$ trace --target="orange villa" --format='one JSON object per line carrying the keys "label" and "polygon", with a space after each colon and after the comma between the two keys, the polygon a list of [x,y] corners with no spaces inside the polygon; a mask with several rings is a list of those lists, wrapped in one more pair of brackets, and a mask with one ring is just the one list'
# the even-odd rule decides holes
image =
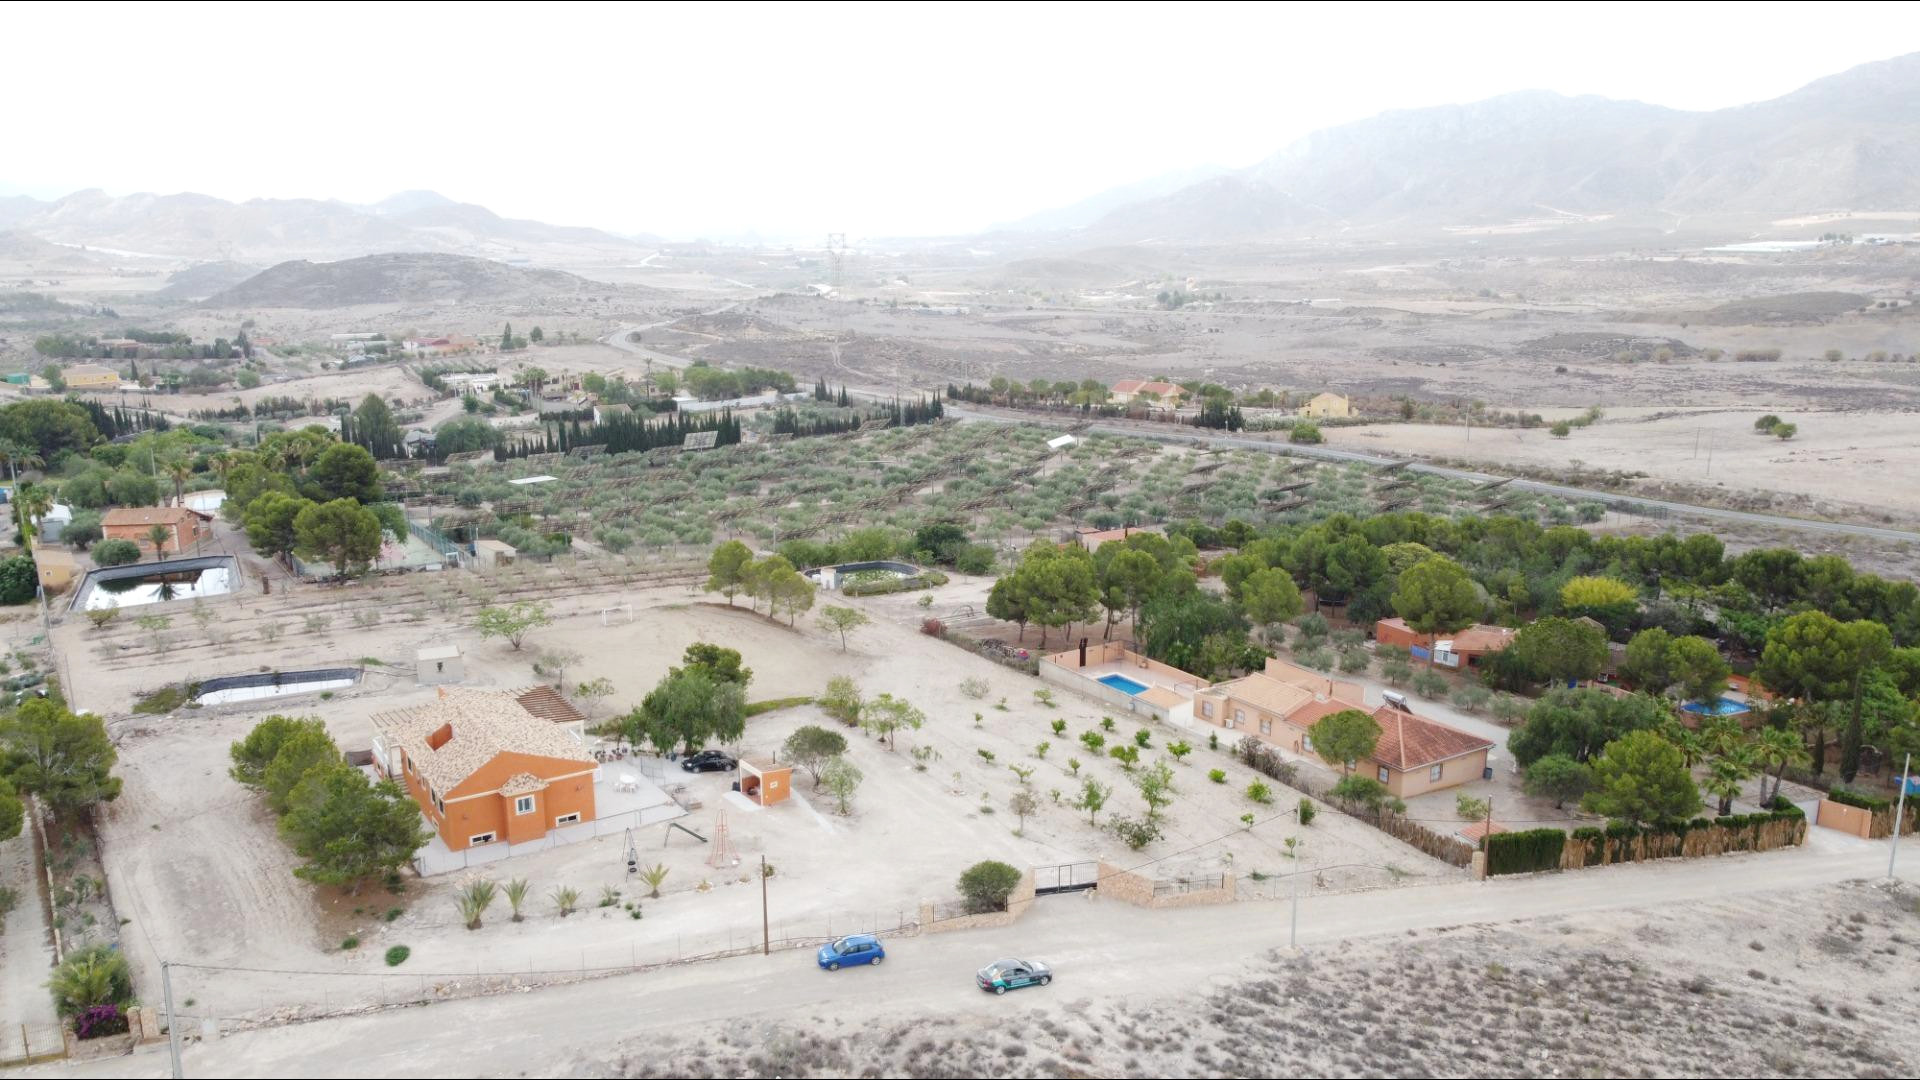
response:
{"label": "orange villa", "polygon": [[442,687],[438,699],[420,706],[375,715],[375,762],[382,772],[402,781],[443,843],[451,852],[498,842],[517,844],[544,838],[549,830],[594,821],[596,762],[573,727],[579,714],[549,687],[502,692]]}
{"label": "orange villa", "polygon": [[1245,735],[1252,735],[1300,756],[1314,756],[1310,732],[1314,722],[1345,709],[1370,713],[1382,732],[1370,761],[1355,764],[1359,773],[1376,777],[1394,796],[1404,798],[1482,778],[1493,742],[1416,715],[1401,704],[1368,707],[1360,684],[1337,680],[1277,659],[1268,659],[1265,670],[1197,690],[1193,705],[1194,718]]}
{"label": "orange villa", "polygon": [[1430,656],[1434,665],[1462,670],[1477,669],[1483,658],[1510,645],[1517,631],[1512,628],[1477,624],[1435,641],[1433,635],[1423,635],[1412,630],[1402,618],[1380,619],[1375,626],[1375,638],[1378,643],[1406,648],[1416,660],[1426,661]]}
{"label": "orange villa", "polygon": [[210,515],[182,507],[123,507],[109,510],[102,519],[103,538],[128,540],[139,546],[143,554],[155,554],[156,550],[151,533],[155,526],[162,527],[168,534],[159,547],[158,552],[177,554],[190,550],[212,535]]}

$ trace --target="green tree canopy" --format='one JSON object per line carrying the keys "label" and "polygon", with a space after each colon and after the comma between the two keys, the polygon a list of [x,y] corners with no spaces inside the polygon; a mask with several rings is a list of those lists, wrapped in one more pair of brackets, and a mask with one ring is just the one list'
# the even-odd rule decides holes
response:
{"label": "green tree canopy", "polygon": [[1509,647],[1521,663],[1538,677],[1560,686],[1595,677],[1605,665],[1608,657],[1607,641],[1603,632],[1588,624],[1562,617],[1547,617],[1535,621],[1520,630]]}
{"label": "green tree canopy", "polygon": [[1652,730],[1634,730],[1607,744],[1590,765],[1594,787],[1582,800],[1587,810],[1634,825],[1683,821],[1700,811],[1704,804],[1681,750]]}
{"label": "green tree canopy", "polygon": [[411,860],[415,852],[431,839],[414,800],[393,779],[372,783],[359,769],[343,762],[319,766],[307,772],[289,795],[287,812],[280,822],[280,830],[304,861],[294,874],[318,884],[357,887],[364,882],[390,874]]}
{"label": "green tree canopy", "polygon": [[9,715],[0,718],[0,750],[4,750],[4,772],[17,790],[37,796],[58,817],[67,817],[99,802],[115,800],[122,789],[122,779],[111,774],[118,757],[100,717],[90,713],[72,714],[58,699],[31,697]]}
{"label": "green tree canopy", "polygon": [[1658,729],[1668,715],[1659,702],[1646,695],[1636,694],[1619,697],[1605,690],[1585,688],[1553,690],[1533,705],[1523,723],[1508,737],[1509,748],[1523,768],[1554,753],[1585,763],[1605,745],[1632,731]]}
{"label": "green tree canopy", "polygon": [[337,498],[332,501],[304,506],[294,518],[295,541],[294,553],[304,559],[325,561],[331,565],[337,576],[345,577],[364,572],[379,555],[382,530],[379,518],[352,498]]}
{"label": "green tree canopy", "polygon": [[1310,734],[1313,751],[1330,764],[1340,764],[1344,774],[1351,774],[1356,763],[1371,756],[1377,745],[1382,729],[1371,715],[1359,709],[1346,709],[1323,717],[1311,726]]}
{"label": "green tree canopy", "polygon": [[323,450],[305,476],[310,495],[317,503],[350,498],[364,504],[378,501],[382,495],[377,466],[373,455],[364,447],[347,443],[336,443]]}
{"label": "green tree canopy", "polygon": [[269,557],[282,557],[292,552],[298,545],[297,519],[302,512],[316,505],[311,500],[275,491],[267,491],[254,500],[247,510],[245,528],[248,541],[256,553]]}
{"label": "green tree canopy", "polygon": [[1473,624],[1481,612],[1482,604],[1464,569],[1452,559],[1437,555],[1423,560],[1400,574],[1398,586],[1390,598],[1393,608],[1412,630],[1423,635],[1451,634]]}

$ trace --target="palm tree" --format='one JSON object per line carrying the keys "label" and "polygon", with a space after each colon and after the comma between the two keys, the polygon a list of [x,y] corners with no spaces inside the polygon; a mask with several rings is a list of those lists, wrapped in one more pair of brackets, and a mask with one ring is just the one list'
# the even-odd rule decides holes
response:
{"label": "palm tree", "polygon": [[172,535],[169,529],[163,525],[155,524],[148,529],[147,537],[153,544],[157,560],[164,561],[165,551],[165,545]]}
{"label": "palm tree", "polygon": [[31,552],[33,544],[34,524],[50,511],[53,503],[52,489],[44,485],[27,484],[16,489],[14,500],[26,549]]}
{"label": "palm tree", "polygon": [[1741,744],[1730,753],[1717,756],[1710,762],[1708,778],[1702,786],[1719,799],[1717,814],[1724,817],[1732,813],[1732,802],[1740,793],[1744,782],[1755,775],[1752,750],[1746,744]]}
{"label": "palm tree", "polygon": [[1804,766],[1812,760],[1799,734],[1786,728],[1767,727],[1758,732],[1753,744],[1757,762],[1765,769],[1774,773],[1775,779],[1768,802],[1778,798],[1786,768]]}
{"label": "palm tree", "polygon": [[173,482],[175,490],[175,506],[184,506],[184,483],[192,476],[193,468],[190,460],[179,456],[170,456],[164,469]]}

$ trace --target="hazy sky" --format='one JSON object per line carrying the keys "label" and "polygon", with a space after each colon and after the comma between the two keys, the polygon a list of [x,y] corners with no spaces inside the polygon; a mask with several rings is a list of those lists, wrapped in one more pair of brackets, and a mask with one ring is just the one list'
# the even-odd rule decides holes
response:
{"label": "hazy sky", "polygon": [[1166,171],[1204,164],[1247,166],[1306,132],[1391,109],[1460,102],[1533,87],[1703,110],[1769,98],[1862,62],[1920,50],[1920,12],[1912,5],[1320,5],[591,5],[10,5],[0,8],[13,101],[0,158],[0,191],[53,197],[78,188],[373,201],[399,189],[426,188],[512,216],[673,236],[923,235],[977,229]]}

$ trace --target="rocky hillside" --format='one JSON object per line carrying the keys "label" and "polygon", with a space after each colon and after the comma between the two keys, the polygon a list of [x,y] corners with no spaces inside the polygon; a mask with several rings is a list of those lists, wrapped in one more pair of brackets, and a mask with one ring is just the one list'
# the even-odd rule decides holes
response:
{"label": "rocky hillside", "polygon": [[1529,91],[1470,104],[1398,111],[1309,135],[1246,170],[1117,209],[1093,225],[1093,232],[1115,240],[1172,236],[1205,239],[1242,239],[1344,225],[1420,225],[1485,223],[1554,216],[1646,213],[1783,215],[1820,210],[1910,210],[1920,202],[1920,53],[1854,68],[1768,102],[1696,114],[1636,102]]}
{"label": "rocky hillside", "polygon": [[516,267],[489,260],[456,255],[409,253],[374,255],[334,262],[289,261],[275,265],[209,298],[203,306],[222,308],[331,308],[367,304],[410,303],[470,303],[613,291],[613,287],[559,271]]}

